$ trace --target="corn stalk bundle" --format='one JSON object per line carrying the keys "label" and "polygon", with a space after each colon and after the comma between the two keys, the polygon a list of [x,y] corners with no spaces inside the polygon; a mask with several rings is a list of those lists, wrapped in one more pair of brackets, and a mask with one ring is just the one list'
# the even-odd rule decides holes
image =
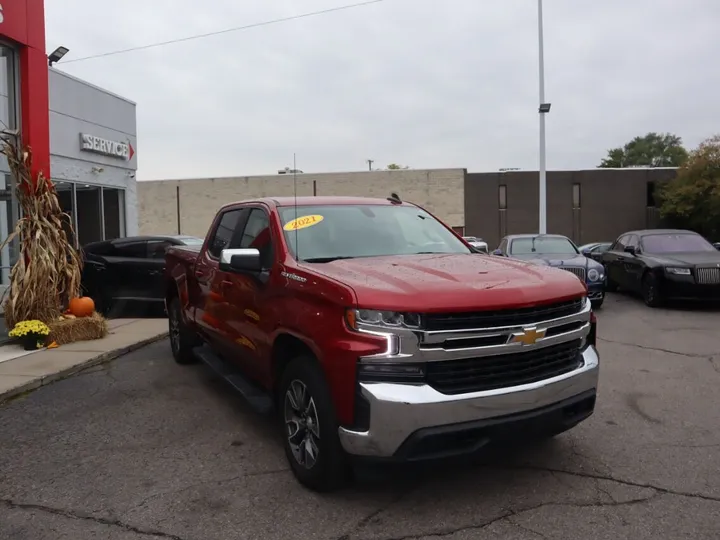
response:
{"label": "corn stalk bundle", "polygon": [[80,295],[82,260],[78,251],[74,248],[65,231],[64,224],[72,230],[70,217],[61,208],[54,185],[40,173],[34,183],[32,177],[32,154],[30,149],[21,149],[12,137],[2,137],[0,152],[6,156],[11,173],[16,180],[16,192],[23,213],[13,233],[0,245],[1,250],[16,237],[20,239],[19,258],[11,270],[9,287],[5,292],[6,299],[4,309],[6,325],[11,328],[19,321],[35,319],[49,323],[57,320],[70,299]]}

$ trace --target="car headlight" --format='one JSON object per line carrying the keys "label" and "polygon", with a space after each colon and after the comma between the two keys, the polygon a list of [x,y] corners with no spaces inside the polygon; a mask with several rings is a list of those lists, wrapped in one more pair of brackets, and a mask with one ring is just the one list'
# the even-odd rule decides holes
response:
{"label": "car headlight", "polygon": [[391,311],[363,309],[349,309],[346,313],[346,318],[349,326],[354,329],[357,329],[359,324],[363,324],[393,328],[419,328],[421,320],[420,315],[416,313],[397,312]]}
{"label": "car headlight", "polygon": [[592,282],[596,282],[600,280],[604,277],[602,273],[596,269],[592,268],[588,271],[587,276],[588,280]]}
{"label": "car headlight", "polygon": [[666,272],[676,275],[683,275],[687,276],[691,275],[691,271],[689,268],[675,267],[666,267]]}

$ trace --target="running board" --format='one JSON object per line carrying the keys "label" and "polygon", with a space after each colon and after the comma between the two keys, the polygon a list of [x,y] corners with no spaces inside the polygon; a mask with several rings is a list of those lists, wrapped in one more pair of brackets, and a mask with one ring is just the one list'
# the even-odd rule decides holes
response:
{"label": "running board", "polygon": [[254,410],[261,414],[269,414],[274,408],[274,404],[271,396],[244,377],[237,369],[226,362],[212,351],[206,344],[202,346],[194,348],[193,352],[196,357],[211,368],[237,390]]}

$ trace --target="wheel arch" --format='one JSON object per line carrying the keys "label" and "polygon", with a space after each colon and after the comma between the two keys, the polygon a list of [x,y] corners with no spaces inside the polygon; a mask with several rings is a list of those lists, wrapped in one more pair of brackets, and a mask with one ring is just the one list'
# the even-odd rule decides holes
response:
{"label": "wheel arch", "polygon": [[292,360],[300,356],[311,358],[319,364],[320,364],[317,354],[313,350],[311,346],[297,336],[287,332],[281,332],[274,339],[271,351],[271,381],[273,393],[276,393],[278,385],[282,377],[283,372]]}

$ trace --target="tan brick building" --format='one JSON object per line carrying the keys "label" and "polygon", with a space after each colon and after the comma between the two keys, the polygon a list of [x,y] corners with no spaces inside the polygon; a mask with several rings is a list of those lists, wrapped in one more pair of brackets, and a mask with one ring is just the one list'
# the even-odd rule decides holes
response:
{"label": "tan brick building", "polygon": [[[185,234],[204,237],[216,212],[222,205],[239,200],[271,196],[293,196],[293,175],[283,174],[276,175],[174,180],[143,181],[137,183],[139,224],[139,234]],[[449,225],[458,228],[464,227],[464,190],[466,169],[410,169],[404,170],[297,174],[297,196],[320,195],[386,197],[395,191],[403,199],[419,204],[435,214]]]}

